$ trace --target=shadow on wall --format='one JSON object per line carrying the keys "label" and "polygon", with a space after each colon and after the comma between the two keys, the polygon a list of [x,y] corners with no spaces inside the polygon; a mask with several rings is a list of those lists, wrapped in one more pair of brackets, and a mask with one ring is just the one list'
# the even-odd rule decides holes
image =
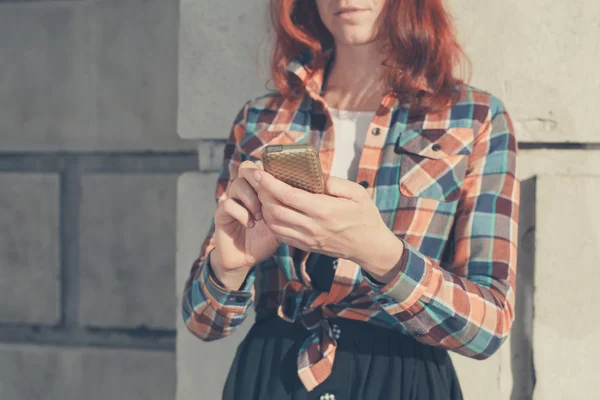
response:
{"label": "shadow on wall", "polygon": [[511,400],[528,400],[532,398],[533,391],[535,384],[535,371],[533,361],[533,345],[532,340],[533,334],[534,298],[535,231],[536,177],[532,177],[521,182],[521,196],[519,226],[519,242],[517,276],[516,307],[515,311],[517,316],[512,329],[511,342],[513,386]]}

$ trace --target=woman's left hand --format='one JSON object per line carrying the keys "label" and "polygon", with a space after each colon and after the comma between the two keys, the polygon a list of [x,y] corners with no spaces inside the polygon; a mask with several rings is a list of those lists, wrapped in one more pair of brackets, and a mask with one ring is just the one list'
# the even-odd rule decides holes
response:
{"label": "woman's left hand", "polygon": [[254,182],[251,182],[257,192],[262,208],[262,214],[265,222],[276,236],[279,241],[305,251],[314,252],[350,260],[356,263],[379,280],[384,279],[400,258],[403,250],[402,242],[388,229],[381,217],[379,211],[364,188],[356,183],[331,176],[325,183],[325,194],[314,194],[292,187],[264,171],[257,170],[254,174]]}

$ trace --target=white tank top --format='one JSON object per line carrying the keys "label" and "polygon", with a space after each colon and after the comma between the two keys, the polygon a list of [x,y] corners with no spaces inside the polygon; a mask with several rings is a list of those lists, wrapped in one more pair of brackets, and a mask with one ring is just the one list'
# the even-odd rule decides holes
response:
{"label": "white tank top", "polygon": [[337,177],[355,181],[357,176],[359,161],[369,126],[375,115],[375,111],[355,111],[341,110],[329,108],[329,111],[332,118],[335,137],[333,163],[330,175]]}

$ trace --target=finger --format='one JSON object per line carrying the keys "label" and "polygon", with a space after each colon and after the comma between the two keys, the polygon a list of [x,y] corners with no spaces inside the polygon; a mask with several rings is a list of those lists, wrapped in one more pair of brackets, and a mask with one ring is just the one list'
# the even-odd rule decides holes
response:
{"label": "finger", "polygon": [[254,171],[259,170],[263,170],[263,166],[261,161],[254,162],[250,161],[244,161],[240,166],[238,173],[238,178],[244,178],[250,185],[252,187],[256,189],[258,184],[258,183],[253,177]]}
{"label": "finger", "polygon": [[228,197],[232,199],[239,200],[255,217],[258,221],[262,218],[261,213],[261,209],[262,207],[260,201],[256,192],[249,184],[245,179],[237,178],[232,184],[229,190]]}
{"label": "finger", "polygon": [[356,202],[360,202],[368,197],[365,189],[360,185],[354,182],[336,177],[330,176],[325,183],[325,193],[331,196],[341,198],[352,200]]}
{"label": "finger", "polygon": [[255,181],[258,183],[256,187],[257,191],[266,191],[283,204],[300,211],[305,212],[311,209],[312,203],[313,205],[314,195],[306,191],[293,187],[282,181],[277,179],[270,174],[264,171],[255,170],[252,175]]}
{"label": "finger", "polygon": [[220,204],[215,214],[215,224],[220,225],[228,225],[235,221],[239,222],[243,226],[250,229],[254,227],[255,223],[251,216],[250,212],[246,208],[236,201],[234,199],[228,198]]}
{"label": "finger", "polygon": [[[278,200],[273,194],[266,190],[261,190],[257,188],[258,197],[262,205],[264,216],[264,210],[266,205],[269,205],[269,207],[280,206],[288,208],[296,213],[300,216],[304,216],[308,219],[302,219],[307,222],[309,218],[314,225],[314,220],[322,221],[331,215],[333,210],[346,204],[340,204],[346,201],[323,194],[314,194],[305,192],[300,189],[301,194],[310,196],[310,200],[309,205],[302,209],[289,206]],[[282,216],[281,218],[289,223],[294,223],[297,227],[302,226],[312,226],[310,223],[302,224],[299,219],[287,218]]]}
{"label": "finger", "polygon": [[261,204],[261,209],[263,210],[266,208],[278,206],[282,205],[283,204],[276,199],[269,193],[265,191],[257,191],[257,195]]}
{"label": "finger", "polygon": [[272,203],[263,203],[263,214],[265,221],[269,226],[274,225],[279,225],[288,227],[307,236],[314,236],[314,234],[317,230],[317,223],[310,217],[296,210],[275,201]]}
{"label": "finger", "polygon": [[257,169],[259,168],[257,164],[254,162],[250,160],[246,160],[240,164],[238,171],[244,170],[247,169],[254,170],[252,169]]}

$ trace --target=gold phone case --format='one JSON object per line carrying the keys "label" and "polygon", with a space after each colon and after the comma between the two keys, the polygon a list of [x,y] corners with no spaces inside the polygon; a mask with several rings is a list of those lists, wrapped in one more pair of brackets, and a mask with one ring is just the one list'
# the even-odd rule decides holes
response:
{"label": "gold phone case", "polygon": [[280,180],[294,187],[302,189],[312,193],[317,193],[322,194],[324,191],[324,187],[320,161],[318,152],[312,144],[302,143],[291,143],[293,144],[271,145],[266,146],[262,151],[262,161],[265,170]]}

